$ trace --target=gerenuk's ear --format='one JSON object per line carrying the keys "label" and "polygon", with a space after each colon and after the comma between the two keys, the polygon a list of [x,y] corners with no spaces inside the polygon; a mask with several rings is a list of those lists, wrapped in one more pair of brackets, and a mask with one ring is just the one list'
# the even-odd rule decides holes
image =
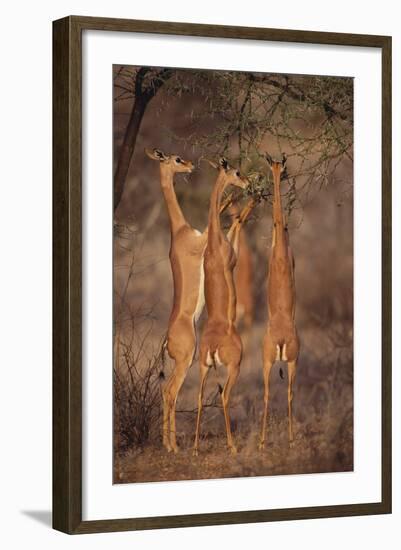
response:
{"label": "gerenuk's ear", "polygon": [[154,148],[156,149],[151,150],[147,148],[145,148],[145,152],[148,157],[154,160],[161,162],[168,160],[169,157],[164,154],[161,150]]}
{"label": "gerenuk's ear", "polygon": [[228,170],[229,169],[229,165],[227,159],[225,157],[221,157],[219,160],[219,164],[224,170]]}
{"label": "gerenuk's ear", "polygon": [[285,153],[283,151],[282,156],[282,166],[283,170],[285,169],[287,158]]}
{"label": "gerenuk's ear", "polygon": [[273,161],[271,156],[266,152],[265,155],[265,157],[270,167],[272,166]]}

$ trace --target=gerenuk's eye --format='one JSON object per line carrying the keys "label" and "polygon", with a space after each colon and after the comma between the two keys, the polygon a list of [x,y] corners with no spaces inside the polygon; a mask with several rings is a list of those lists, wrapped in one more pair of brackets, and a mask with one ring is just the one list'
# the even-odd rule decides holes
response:
{"label": "gerenuk's eye", "polygon": [[240,177],[240,173],[237,169],[236,174],[237,175],[235,176]]}
{"label": "gerenuk's eye", "polygon": [[177,157],[176,159],[176,163],[181,163],[182,162],[180,157]]}

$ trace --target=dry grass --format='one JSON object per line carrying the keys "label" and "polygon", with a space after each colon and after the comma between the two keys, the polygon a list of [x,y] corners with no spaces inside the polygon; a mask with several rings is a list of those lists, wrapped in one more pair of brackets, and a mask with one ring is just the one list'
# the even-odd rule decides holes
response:
{"label": "dry grass", "polygon": [[263,452],[257,449],[258,433],[255,426],[248,434],[240,428],[235,434],[239,454],[232,456],[226,449],[224,432],[219,433],[203,431],[199,454],[196,458],[192,453],[192,439],[180,436],[181,451],[176,455],[167,453],[160,445],[148,445],[139,449],[132,449],[122,457],[114,478],[118,483],[242,477],[346,471],[353,470],[352,449],[352,419],[349,419],[336,435],[331,419],[326,416],[315,415],[303,423],[295,422],[296,437],[290,447],[287,438],[287,422],[285,417],[272,417],[269,424],[269,441]]}

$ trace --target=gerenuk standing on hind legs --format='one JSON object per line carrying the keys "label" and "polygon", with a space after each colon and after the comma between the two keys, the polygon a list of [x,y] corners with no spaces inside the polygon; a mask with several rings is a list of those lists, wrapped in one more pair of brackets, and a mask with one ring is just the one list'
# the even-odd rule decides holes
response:
{"label": "gerenuk standing on hind legs", "polygon": [[[178,452],[176,432],[176,404],[179,393],[194,358],[197,343],[195,326],[204,307],[204,288],[203,261],[208,232],[208,228],[201,232],[192,227],[185,217],[178,202],[174,187],[174,178],[177,173],[191,173],[194,168],[193,163],[177,155],[167,155],[158,149],[145,149],[147,156],[160,164],[160,182],[166,205],[170,224],[171,240],[169,257],[172,271],[174,292],[173,305],[168,324],[167,334],[163,347],[168,353],[174,364],[172,371],[162,388],[163,406],[163,445],[168,451]],[[231,203],[229,198],[220,205],[220,213]]]}
{"label": "gerenuk standing on hind legs", "polygon": [[266,159],[273,175],[274,190],[273,205],[273,231],[272,246],[269,263],[267,287],[268,317],[268,322],[263,344],[264,403],[264,408],[259,449],[264,449],[268,410],[269,394],[269,381],[271,369],[275,361],[285,361],[288,365],[288,394],[289,442],[293,441],[293,425],[292,410],[293,388],[300,345],[295,324],[295,309],[296,301],[294,271],[294,259],[290,248],[288,230],[285,225],[280,192],[281,176],[285,169],[286,159],[284,153],[281,161],[273,161],[270,155],[266,154]]}
{"label": "gerenuk standing on hind legs", "polygon": [[174,187],[174,176],[178,173],[191,173],[194,167],[191,161],[185,160],[177,155],[167,155],[158,149],[146,150],[148,157],[158,162],[160,166],[160,178],[161,188],[167,208],[171,232],[170,261],[173,275],[174,291],[173,308],[170,316],[165,344],[169,355],[174,361],[174,369],[162,389],[163,403],[163,444],[168,451],[177,452],[175,408],[178,395],[193,360],[196,348],[196,336],[195,325],[204,307],[203,280],[203,259],[207,238],[207,232],[202,233],[191,226],[185,218],[177,199]]}
{"label": "gerenuk standing on hind legs", "polygon": [[[200,346],[200,387],[198,401],[198,410],[194,448],[194,454],[198,454],[199,437],[203,394],[207,376],[212,366],[218,367],[223,366],[227,369],[227,380],[221,394],[227,434],[227,446],[233,454],[237,451],[232,438],[229,413],[229,401],[231,391],[238,377],[242,353],[242,343],[235,326],[236,300],[233,272],[236,262],[236,255],[234,247],[222,230],[220,220],[220,207],[223,193],[230,184],[244,189],[248,184],[248,180],[240,175],[239,171],[230,167],[224,157],[220,162],[218,177],[211,195],[209,212],[208,231],[208,237],[204,260],[205,278],[205,297],[208,316],[206,324],[202,334]],[[234,228],[235,241],[238,235]]]}

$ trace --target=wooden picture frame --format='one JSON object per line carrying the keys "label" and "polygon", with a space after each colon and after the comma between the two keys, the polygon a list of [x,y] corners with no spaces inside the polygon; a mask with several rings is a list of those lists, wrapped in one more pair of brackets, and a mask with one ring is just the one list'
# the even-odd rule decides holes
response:
{"label": "wooden picture frame", "polygon": [[[71,534],[260,522],[391,513],[391,37],[272,29],[113,19],[71,16],[53,22],[53,304],[53,528]],[[205,37],[229,38],[315,44],[355,46],[380,49],[382,57],[382,366],[382,496],[379,502],[300,508],[227,512],[177,516],[149,517],[82,521],[82,285],[81,130],[82,114],[81,110],[82,30],[95,30]]]}

